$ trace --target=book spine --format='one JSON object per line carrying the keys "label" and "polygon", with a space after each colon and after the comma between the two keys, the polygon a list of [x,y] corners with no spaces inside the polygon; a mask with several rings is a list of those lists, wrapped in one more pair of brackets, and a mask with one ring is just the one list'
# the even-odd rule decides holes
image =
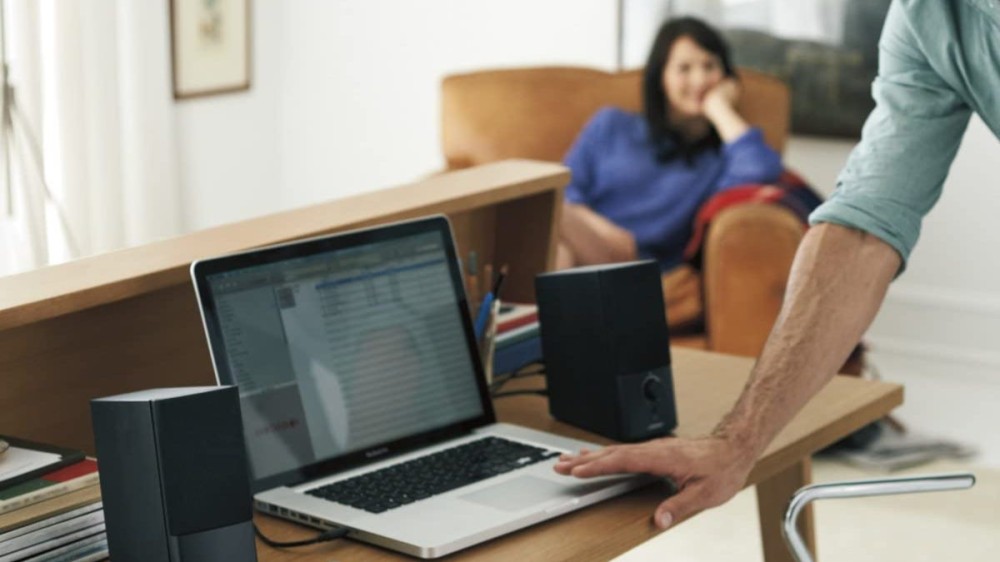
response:
{"label": "book spine", "polygon": [[501,319],[498,324],[498,328],[497,329],[498,333],[503,333],[529,324],[537,322],[538,318],[537,312],[532,312],[519,317],[506,320]]}
{"label": "book spine", "polygon": [[99,474],[97,471],[63,482],[56,483],[0,502],[0,514],[15,510],[41,501],[94,485],[99,484]]}
{"label": "book spine", "polygon": [[518,342],[506,347],[497,347],[493,361],[494,373],[498,375],[512,372],[520,368],[537,361],[542,358],[541,342],[538,337]]}
{"label": "book spine", "polygon": [[496,345],[501,347],[515,343],[527,339],[539,337],[540,331],[539,324],[534,323],[497,335],[496,338]]}

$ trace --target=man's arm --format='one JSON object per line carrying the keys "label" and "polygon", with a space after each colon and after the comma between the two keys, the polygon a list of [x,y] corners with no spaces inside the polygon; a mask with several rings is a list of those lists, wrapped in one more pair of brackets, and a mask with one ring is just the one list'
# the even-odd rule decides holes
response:
{"label": "man's arm", "polygon": [[879,76],[873,86],[876,108],[865,123],[861,143],[855,148],[841,177],[835,195],[809,218],[816,225],[803,240],[794,262],[785,303],[765,348],[737,405],[710,436],[698,439],[661,439],[638,445],[611,447],[595,452],[564,456],[555,468],[559,472],[583,477],[620,472],[644,472],[671,477],[680,491],[657,507],[656,520],[661,527],[727,501],[743,486],[755,459],[792,416],[828,381],[874,317],[892,278],[901,268],[918,237],[921,220],[936,200],[971,113],[968,105],[956,88],[958,70],[952,56],[936,56],[932,65],[924,47],[954,53],[963,48],[956,15],[957,3],[897,1],[891,5],[880,42]]}
{"label": "man's arm", "polygon": [[797,252],[784,305],[767,344],[737,405],[711,436],[695,440],[664,438],[637,445],[614,446],[574,456],[566,454],[555,467],[559,473],[582,477],[624,472],[643,472],[669,477],[677,484],[679,492],[662,503],[655,512],[655,523],[664,528],[697,512],[724,503],[742,488],[753,464],[776,434],[835,373],[874,317],[901,262],[895,249],[871,235],[841,226],[826,224],[811,228]]}
{"label": "man's arm", "polygon": [[735,407],[714,432],[742,445],[756,459],[776,435],[815,393],[827,384],[871,323],[901,262],[899,255],[890,245],[865,232],[833,224],[821,224],[810,230],[800,246],[790,276],[785,303],[744,391]]}

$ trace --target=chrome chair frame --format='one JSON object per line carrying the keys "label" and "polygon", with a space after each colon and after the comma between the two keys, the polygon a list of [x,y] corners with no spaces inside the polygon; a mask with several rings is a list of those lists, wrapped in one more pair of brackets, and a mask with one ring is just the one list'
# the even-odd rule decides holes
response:
{"label": "chrome chair frame", "polygon": [[805,542],[798,532],[796,524],[800,513],[811,502],[822,499],[837,499],[954,490],[971,488],[975,483],[975,476],[970,473],[953,473],[947,474],[841,482],[811,485],[802,488],[793,495],[785,514],[782,530],[786,541],[793,556],[797,562],[815,562]]}

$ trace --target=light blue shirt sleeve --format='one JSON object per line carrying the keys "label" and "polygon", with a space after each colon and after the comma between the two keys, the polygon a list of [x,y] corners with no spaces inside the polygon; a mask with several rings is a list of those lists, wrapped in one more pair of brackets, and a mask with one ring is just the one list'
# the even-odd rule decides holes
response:
{"label": "light blue shirt sleeve", "polygon": [[864,125],[861,141],[850,156],[832,197],[810,216],[810,223],[834,223],[866,231],[891,245],[901,256],[903,270],[920,233],[922,219],[938,199],[945,179],[971,115],[971,110],[953,85],[946,81],[927,56],[928,48],[938,52],[962,50],[960,37],[953,28],[955,21],[923,22],[918,34],[913,27],[922,23],[908,20],[911,15],[900,2],[894,2],[889,11],[880,41],[879,74],[872,87],[876,106]]}

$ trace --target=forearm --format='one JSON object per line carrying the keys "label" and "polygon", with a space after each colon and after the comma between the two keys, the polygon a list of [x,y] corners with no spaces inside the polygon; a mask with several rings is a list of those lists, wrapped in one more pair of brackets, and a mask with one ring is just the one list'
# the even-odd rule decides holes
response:
{"label": "forearm", "polygon": [[740,444],[747,456],[754,458],[760,455],[773,438],[811,398],[831,379],[872,321],[900,264],[900,257],[891,246],[864,232],[832,224],[820,224],[810,230],[800,246],[793,265],[784,304],[764,349],[736,406],[717,428],[716,433]]}
{"label": "forearm", "polygon": [[736,110],[733,106],[728,103],[713,100],[711,103],[706,103],[705,110],[705,115],[711,122],[715,128],[723,142],[728,143],[737,139],[749,130],[750,126]]}

